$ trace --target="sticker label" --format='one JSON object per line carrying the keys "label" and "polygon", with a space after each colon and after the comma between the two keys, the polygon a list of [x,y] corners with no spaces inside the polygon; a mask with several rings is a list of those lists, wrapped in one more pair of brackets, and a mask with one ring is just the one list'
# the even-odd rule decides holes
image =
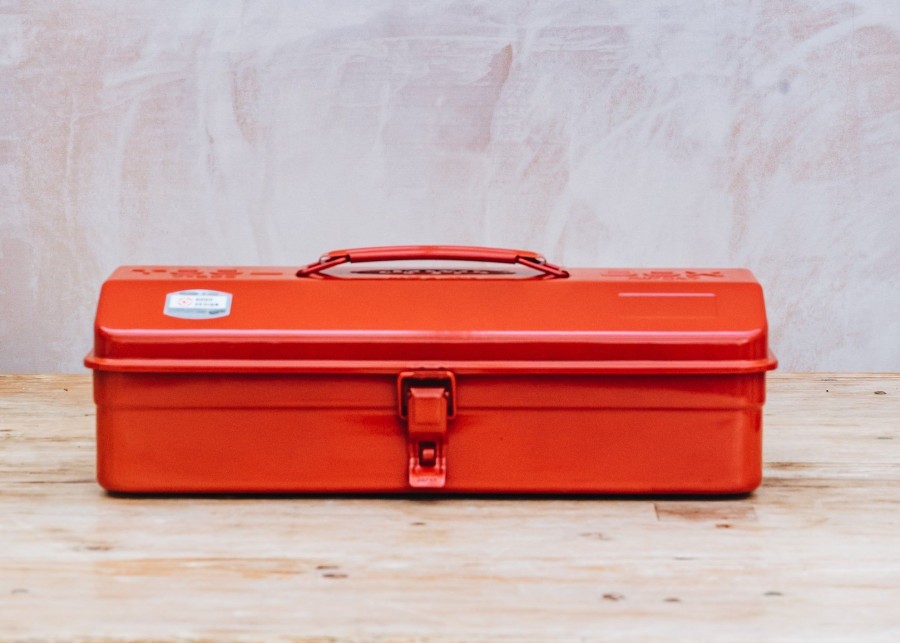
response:
{"label": "sticker label", "polygon": [[208,290],[184,290],[167,294],[164,309],[164,315],[186,319],[207,319],[226,316],[230,314],[232,297],[230,293]]}

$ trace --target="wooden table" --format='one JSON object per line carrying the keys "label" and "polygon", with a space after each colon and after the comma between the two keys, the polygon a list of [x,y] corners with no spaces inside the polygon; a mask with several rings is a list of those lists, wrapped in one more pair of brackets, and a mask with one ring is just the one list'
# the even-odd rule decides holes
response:
{"label": "wooden table", "polygon": [[147,498],[109,498],[94,482],[93,407],[88,376],[0,376],[0,639],[348,639],[423,640],[534,639],[833,640],[900,640],[900,375],[772,375],[766,415],[765,480],[760,490],[746,499],[559,499]]}

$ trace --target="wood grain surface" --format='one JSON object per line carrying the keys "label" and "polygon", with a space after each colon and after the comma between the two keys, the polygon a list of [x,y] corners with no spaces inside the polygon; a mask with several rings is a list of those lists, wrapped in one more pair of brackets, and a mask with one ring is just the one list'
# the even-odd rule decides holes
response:
{"label": "wood grain surface", "polygon": [[0,376],[0,638],[7,640],[476,640],[505,638],[511,640],[900,640],[900,375],[772,375],[766,412],[765,483],[752,497],[736,499],[488,498],[409,499],[327,497],[127,498],[107,496],[94,482],[93,404],[88,376]]}

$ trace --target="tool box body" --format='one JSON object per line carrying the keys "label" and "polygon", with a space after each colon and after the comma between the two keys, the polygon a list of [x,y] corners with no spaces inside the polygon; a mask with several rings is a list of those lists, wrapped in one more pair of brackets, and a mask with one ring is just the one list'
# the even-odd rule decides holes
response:
{"label": "tool box body", "polygon": [[[95,345],[85,364],[94,369],[99,483],[109,490],[123,492],[426,492],[723,494],[749,492],[760,483],[762,410],[766,372],[776,365],[769,351],[762,290],[748,270],[558,269],[530,252],[470,248],[406,247],[333,252],[306,268],[184,268],[133,265],[117,269],[102,287],[95,324]],[[449,259],[523,264],[507,270],[410,267],[359,271],[353,264],[382,259]]]}

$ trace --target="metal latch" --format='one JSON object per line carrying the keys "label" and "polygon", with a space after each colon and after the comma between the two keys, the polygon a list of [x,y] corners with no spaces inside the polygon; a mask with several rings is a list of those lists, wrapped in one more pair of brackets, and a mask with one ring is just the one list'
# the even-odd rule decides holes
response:
{"label": "metal latch", "polygon": [[407,422],[408,475],[410,487],[424,487],[439,488],[445,486],[446,478],[447,457],[446,450],[448,421],[455,416],[455,378],[450,371],[412,371],[400,373],[398,380],[398,415]]}

